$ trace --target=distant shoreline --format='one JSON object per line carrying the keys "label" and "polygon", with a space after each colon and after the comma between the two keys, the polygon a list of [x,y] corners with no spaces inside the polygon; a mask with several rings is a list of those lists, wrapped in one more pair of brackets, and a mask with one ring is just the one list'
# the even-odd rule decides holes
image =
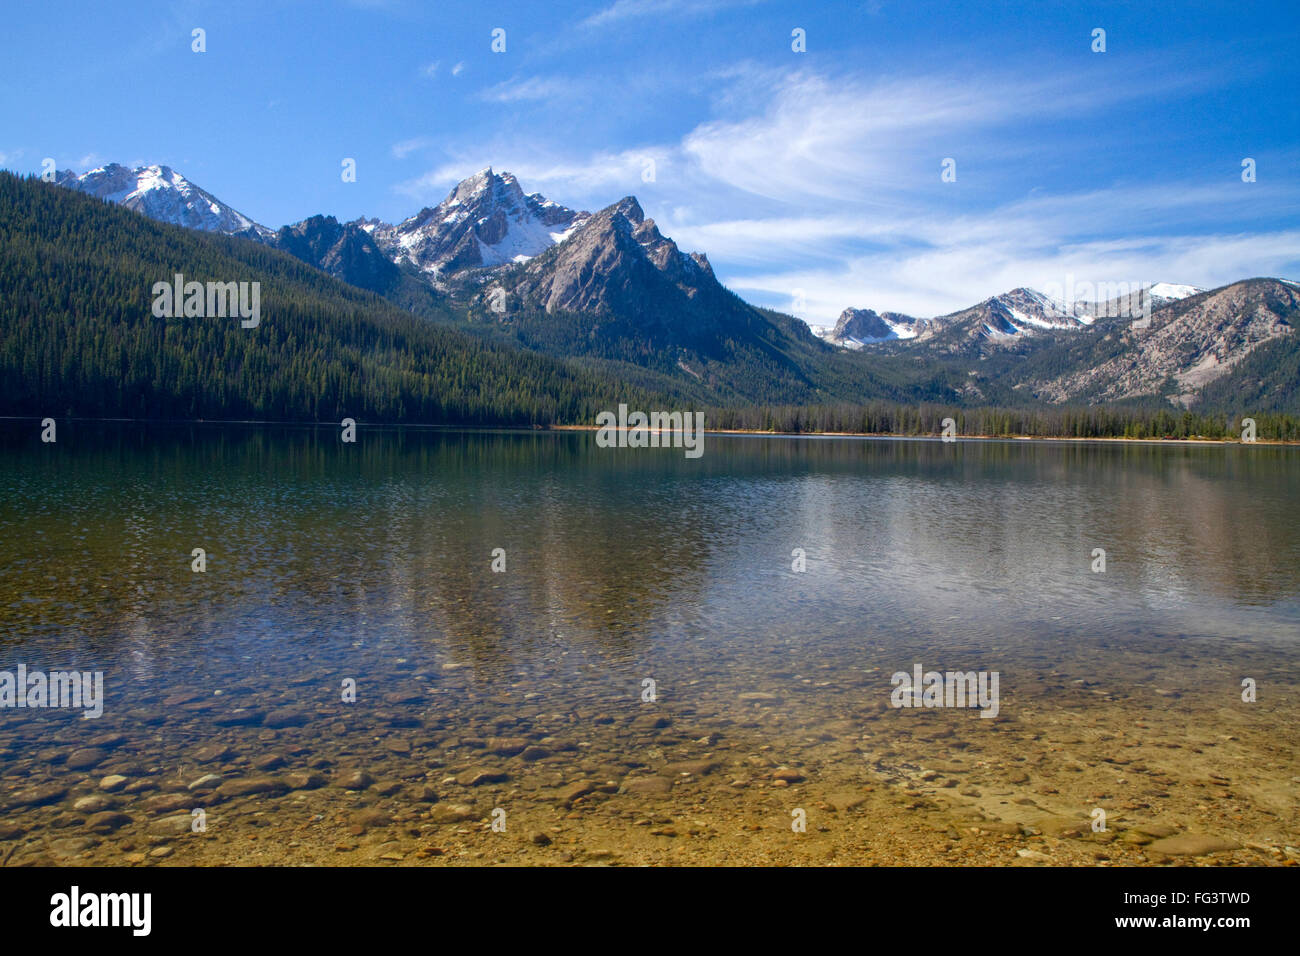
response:
{"label": "distant shoreline", "polygon": [[[1251,444],[1238,439],[1089,437],[1060,436],[998,435],[956,435],[956,441],[987,441],[1143,443],[1147,444],[1300,446],[1300,441],[1259,439]],[[146,425],[245,425],[311,428],[338,427],[338,423],[279,420],[233,419],[162,419],[94,418],[67,416],[56,419],[62,422],[107,423]],[[357,421],[358,426],[456,431],[529,432],[598,432],[602,426],[577,424],[527,425],[496,425],[404,423]],[[942,441],[938,435],[869,432],[793,432],[751,429],[707,429],[703,432],[708,435],[804,438],[845,438]],[[36,416],[0,416],[0,422],[40,422]]]}
{"label": "distant shoreline", "polygon": [[[1188,438],[1153,438],[991,435],[960,435],[954,440],[1060,442],[1093,442],[1204,445],[1244,445],[1248,444],[1289,446],[1300,445],[1300,441],[1267,440],[1263,439],[1250,443],[1234,439]],[[708,435],[726,435],[767,437],[852,438],[941,441],[938,435],[854,432],[792,432],[750,429],[707,429],[703,432]],[[545,430],[560,431],[599,431],[599,425],[550,425]]]}

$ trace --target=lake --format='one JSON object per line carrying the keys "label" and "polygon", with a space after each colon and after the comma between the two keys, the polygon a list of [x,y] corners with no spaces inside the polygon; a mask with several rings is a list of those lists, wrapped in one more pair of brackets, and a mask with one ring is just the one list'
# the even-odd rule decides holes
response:
{"label": "lake", "polygon": [[[346,444],[336,428],[59,422],[56,443],[43,443],[34,421],[0,425],[0,671],[102,673],[101,716],[73,707],[0,707],[0,859],[12,864],[894,863],[932,865],[1279,863],[1300,859],[1296,727],[1300,713],[1300,448],[1269,446],[708,436],[700,459],[671,448],[599,448],[593,432],[476,432],[364,427]],[[971,699],[908,693],[894,675],[970,675]]]}

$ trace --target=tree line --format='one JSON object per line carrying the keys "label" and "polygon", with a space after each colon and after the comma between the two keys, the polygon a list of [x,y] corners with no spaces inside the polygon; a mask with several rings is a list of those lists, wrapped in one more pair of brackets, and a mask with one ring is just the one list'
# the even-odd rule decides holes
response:
{"label": "tree line", "polygon": [[767,431],[794,434],[831,433],[895,435],[941,435],[946,419],[952,419],[957,436],[1241,440],[1243,430],[1242,418],[1253,418],[1257,440],[1300,441],[1300,420],[1291,414],[1271,412],[1232,414],[1219,412],[1207,413],[1139,405],[1126,406],[1003,408],[963,408],[951,405],[874,402],[864,404],[774,405],[706,409],[705,418],[707,429]]}

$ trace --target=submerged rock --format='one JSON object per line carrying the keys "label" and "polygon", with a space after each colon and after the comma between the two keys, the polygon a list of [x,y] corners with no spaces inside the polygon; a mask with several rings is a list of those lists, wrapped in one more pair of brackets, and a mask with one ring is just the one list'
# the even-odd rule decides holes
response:
{"label": "submerged rock", "polygon": [[91,794],[78,799],[73,803],[74,810],[89,813],[95,813],[114,808],[116,801],[109,797],[99,794]]}
{"label": "submerged rock", "polygon": [[1240,849],[1240,845],[1234,841],[1217,837],[1189,833],[1157,840],[1149,845],[1148,851],[1169,855],[1182,855],[1197,856],[1226,851]]}
{"label": "submerged rock", "polygon": [[509,775],[503,771],[485,768],[473,768],[464,772],[457,778],[457,782],[463,786],[471,787],[491,783],[503,782],[509,780]]}
{"label": "submerged rock", "polygon": [[88,770],[103,762],[109,755],[108,751],[97,748],[84,748],[72,752],[67,759],[65,765],[69,770]]}
{"label": "submerged rock", "polygon": [[281,779],[265,778],[238,778],[224,781],[217,789],[217,794],[224,798],[239,797],[264,793],[283,793],[289,789],[288,785]]}
{"label": "submerged rock", "polygon": [[626,779],[623,784],[623,790],[628,793],[643,795],[663,795],[671,792],[673,784],[672,779],[664,776],[651,776],[647,777],[638,777]]}
{"label": "submerged rock", "polygon": [[55,783],[38,786],[12,794],[7,801],[7,806],[11,808],[44,806],[62,800],[68,793],[68,787]]}
{"label": "submerged rock", "polygon": [[349,790],[363,790],[369,788],[374,782],[374,778],[367,772],[363,770],[351,770],[340,772],[335,781],[339,787]]}
{"label": "submerged rock", "polygon": [[327,781],[322,774],[314,772],[294,772],[285,776],[284,781],[291,790],[313,790],[325,786]]}
{"label": "submerged rock", "polygon": [[439,804],[429,811],[428,817],[431,822],[438,824],[460,823],[472,819],[475,815],[473,808],[467,805],[457,804]]}
{"label": "submerged rock", "polygon": [[90,816],[85,823],[86,827],[92,831],[104,833],[111,832],[134,822],[127,814],[115,811],[104,811]]}

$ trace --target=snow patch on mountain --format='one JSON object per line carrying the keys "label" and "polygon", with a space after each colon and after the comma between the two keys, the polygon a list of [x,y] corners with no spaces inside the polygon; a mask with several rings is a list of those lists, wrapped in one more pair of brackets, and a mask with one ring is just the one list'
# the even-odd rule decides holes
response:
{"label": "snow patch on mountain", "polygon": [[1160,282],[1152,285],[1148,291],[1154,296],[1168,300],[1178,300],[1198,294],[1206,290],[1192,286]]}
{"label": "snow patch on mountain", "polygon": [[484,267],[527,261],[554,245],[567,239],[580,226],[580,221],[564,229],[557,231],[530,216],[522,216],[511,223],[503,238],[492,246],[479,238],[479,247]]}
{"label": "snow patch on mountain", "polygon": [[435,277],[469,269],[488,269],[526,261],[570,237],[590,216],[561,205],[538,194],[524,194],[515,177],[508,172],[496,173],[489,167],[459,183],[438,206],[424,209],[395,226],[375,221],[358,221],[396,261],[406,260]]}
{"label": "snow patch on mountain", "polygon": [[274,233],[208,193],[168,166],[152,165],[133,169],[114,163],[78,175],[68,170],[57,173],[56,180],[59,184],[124,206],[159,221],[201,230],[231,235],[250,234],[260,238],[268,238]]}

